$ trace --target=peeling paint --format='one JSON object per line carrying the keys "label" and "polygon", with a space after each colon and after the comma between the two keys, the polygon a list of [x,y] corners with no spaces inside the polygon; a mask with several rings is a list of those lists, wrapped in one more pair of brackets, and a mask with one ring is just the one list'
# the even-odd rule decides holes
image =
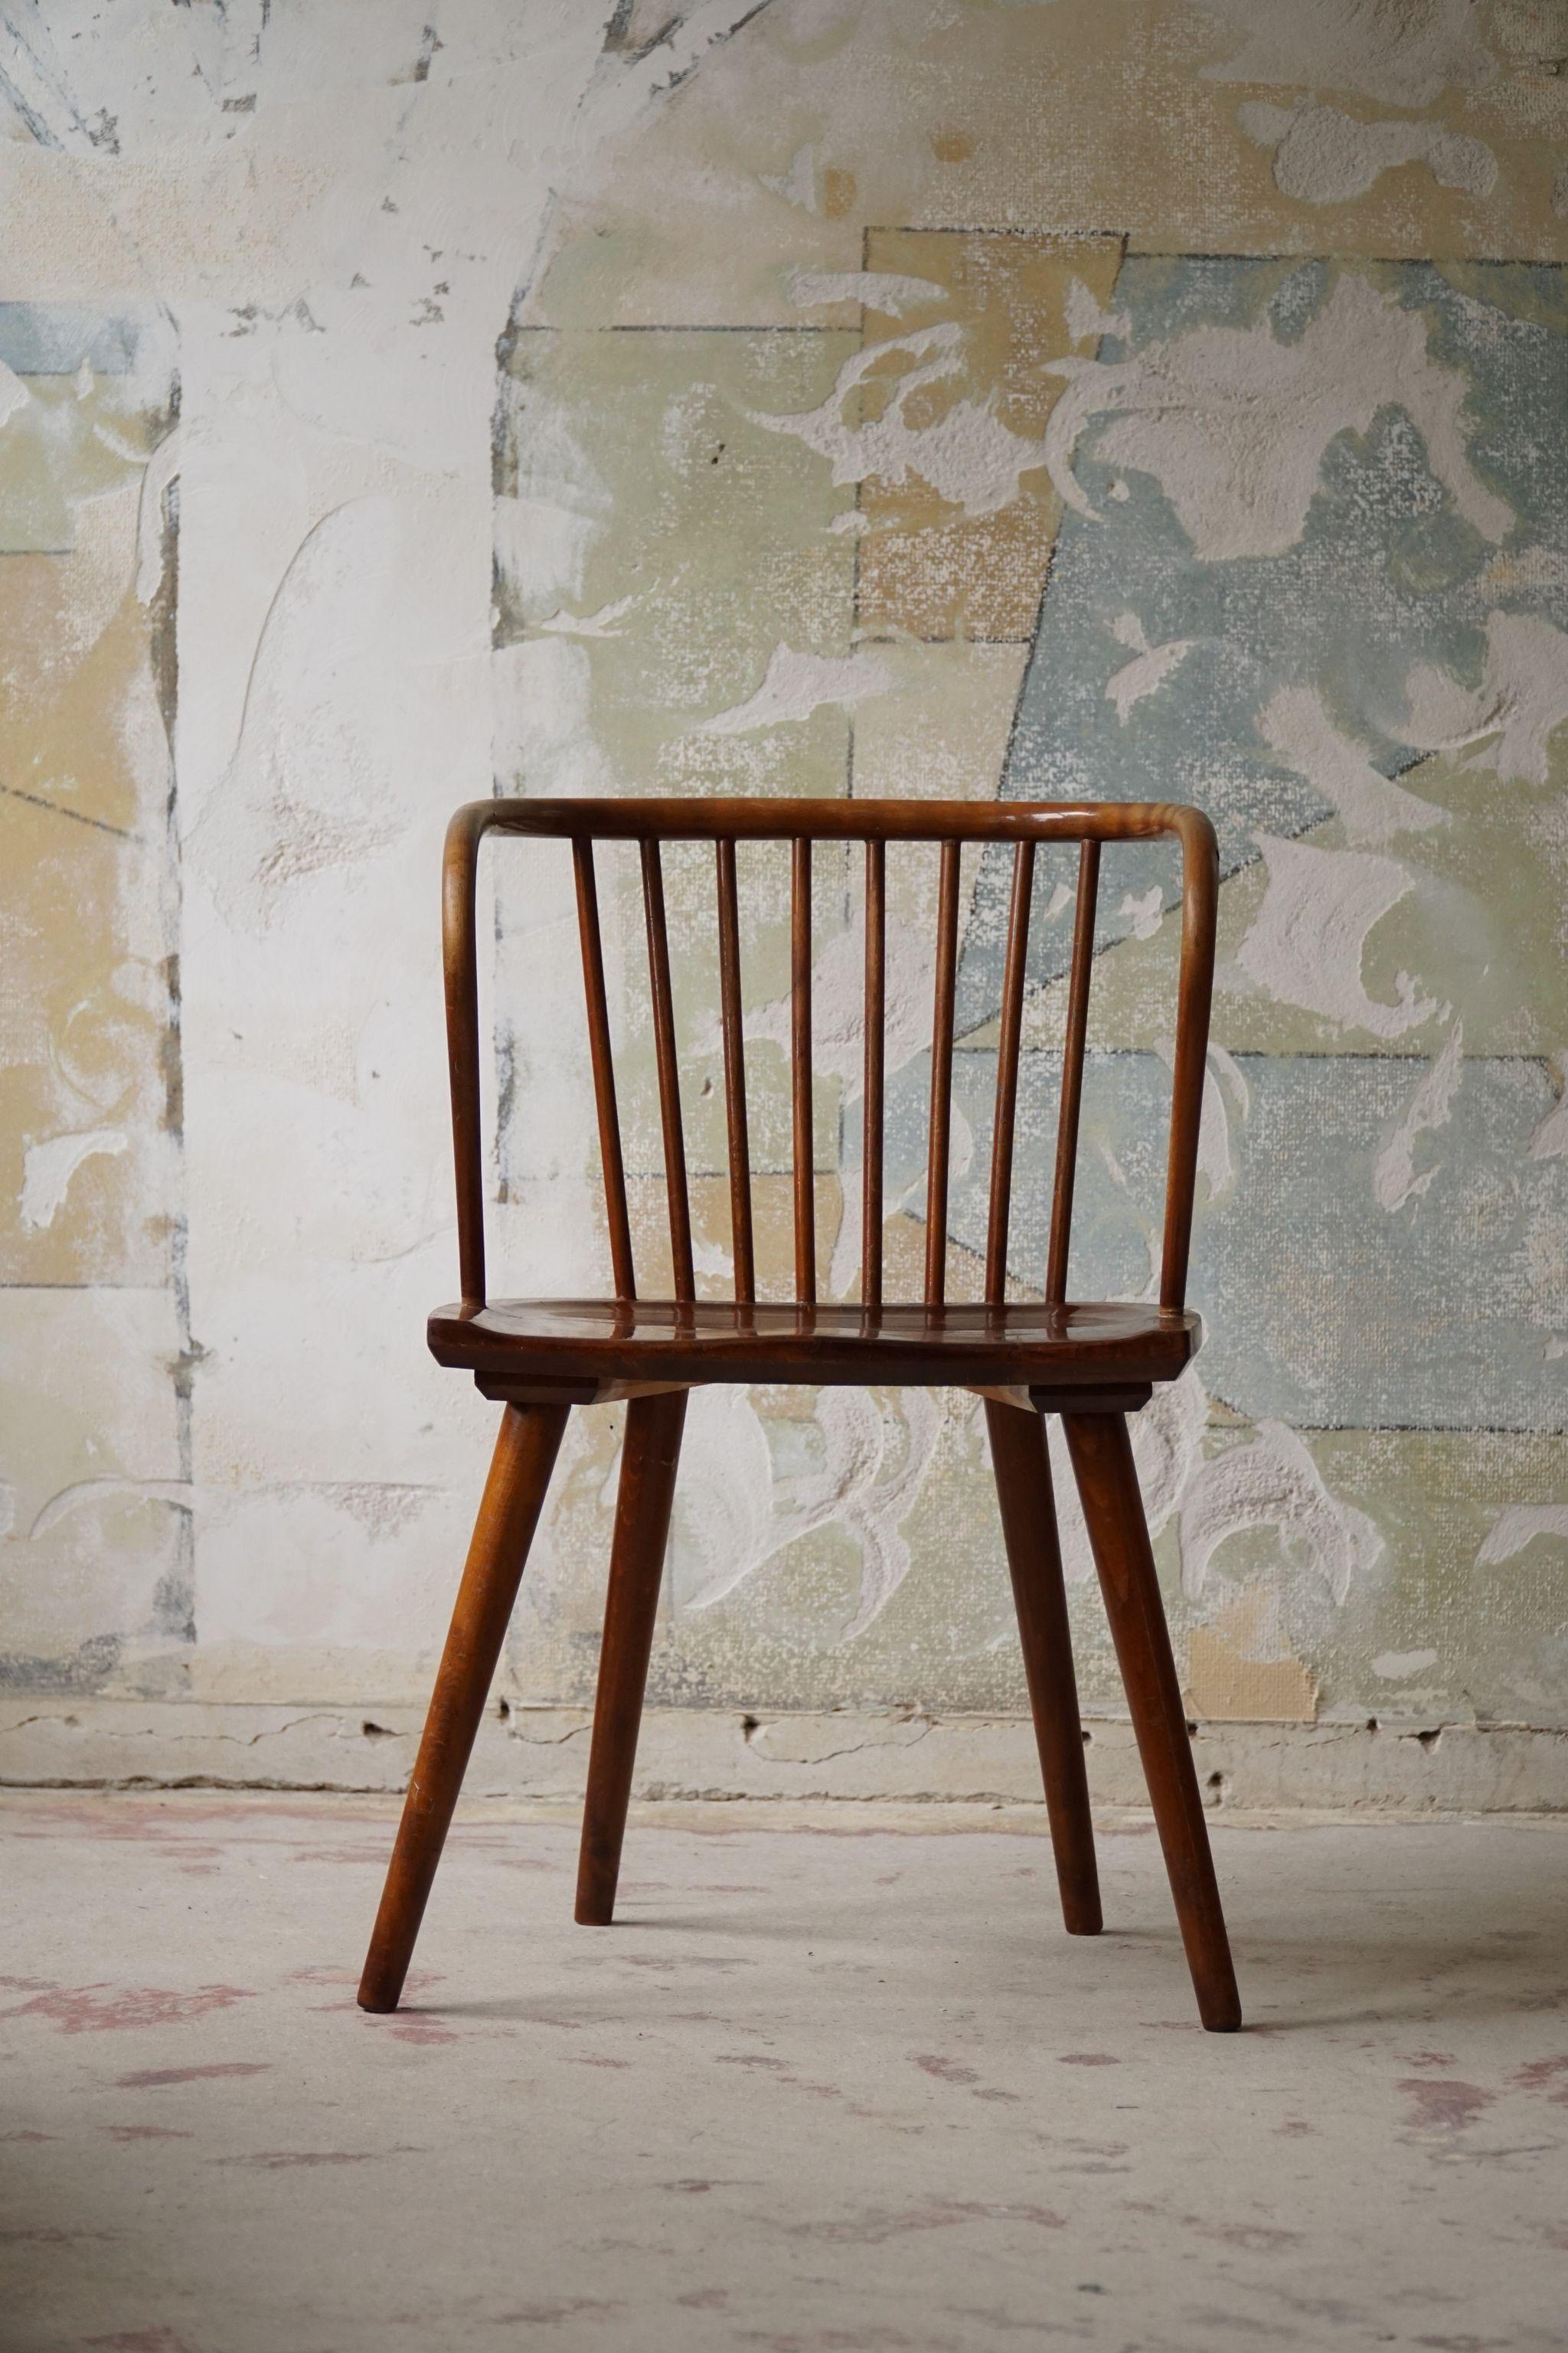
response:
{"label": "peeling paint", "polygon": [[822,1392],[816,1415],[824,1451],[821,1469],[776,1480],[763,1425],[744,1391],[720,1388],[700,1392],[689,1419],[678,1508],[677,1588],[683,1609],[711,1609],[780,1552],[821,1527],[843,1527],[858,1545],[861,1558],[859,1597],[841,1635],[851,1641],[876,1620],[907,1576],[912,1556],[900,1525],[920,1492],[943,1424],[943,1407],[926,1390],[900,1391],[897,1403],[860,1390],[839,1388]]}
{"label": "peeling paint", "polygon": [[1558,1102],[1531,1133],[1527,1148],[1531,1158],[1546,1158],[1568,1155],[1568,1050],[1562,1050],[1551,1058],[1551,1066],[1560,1091]]}
{"label": "peeling paint", "polygon": [[[994,513],[1017,498],[1022,475],[1046,464],[1045,445],[1013,432],[988,405],[962,396],[953,399],[938,420],[928,423],[909,422],[917,397],[963,374],[965,335],[956,322],[943,322],[889,341],[844,362],[830,397],[816,408],[794,416],[756,414],[752,421],[798,439],[830,461],[832,481],[844,485],[876,478],[895,485],[917,477],[971,518]],[[882,416],[867,422],[850,422],[847,411],[862,404],[864,385],[893,355],[911,363],[895,380]]]}
{"label": "peeling paint", "polygon": [[1415,1165],[1415,1147],[1417,1135],[1435,1132],[1447,1124],[1462,1074],[1463,1025],[1457,1021],[1438,1057],[1415,1090],[1397,1127],[1377,1159],[1373,1173],[1373,1188],[1380,1205],[1391,1213],[1426,1193],[1437,1171],[1437,1163],[1416,1174]]}
{"label": "peeling paint", "polygon": [[1239,1065],[1223,1048],[1210,1045],[1205,1064],[1197,1170],[1207,1185],[1210,1204],[1223,1200],[1236,1179],[1237,1164],[1231,1143],[1231,1111],[1238,1122],[1246,1121],[1250,1104],[1250,1092]]}
{"label": "peeling paint", "polygon": [[1278,689],[1258,715],[1259,733],[1279,760],[1308,780],[1333,807],[1342,822],[1346,841],[1353,847],[1380,847],[1402,833],[1449,823],[1449,812],[1411,793],[1374,766],[1365,752],[1333,724],[1321,695],[1309,687],[1289,687]]}
{"label": "peeling paint", "polygon": [[1191,1595],[1202,1593],[1214,1555],[1227,1537],[1255,1525],[1276,1528],[1284,1550],[1322,1580],[1334,1602],[1343,1603],[1356,1577],[1368,1572],[1385,1549],[1383,1537],[1366,1514],[1332,1497],[1302,1439],[1281,1424],[1260,1421],[1253,1441],[1226,1448],[1205,1462],[1200,1474],[1190,1480],[1181,1504],[1180,1519],[1184,1588]]}
{"label": "peeling paint", "polygon": [[1384,1652],[1372,1661],[1372,1671],[1381,1679],[1398,1682],[1406,1681],[1436,1665],[1439,1655],[1436,1650],[1426,1649],[1404,1652]]}
{"label": "peeling paint", "polygon": [[1467,765],[1492,770],[1500,780],[1545,785],[1550,779],[1552,735],[1568,718],[1568,634],[1542,617],[1493,611],[1486,621],[1486,659],[1479,689],[1470,689],[1451,674],[1425,664],[1412,672],[1406,685],[1407,706],[1400,729],[1405,741],[1425,750],[1465,754]]}
{"label": "peeling paint", "polygon": [[1133,938],[1145,939],[1152,937],[1159,928],[1163,912],[1163,892],[1157,885],[1142,895],[1125,894],[1116,912],[1118,920],[1125,923]]}
{"label": "peeling paint", "polygon": [[702,722],[698,732],[709,735],[732,735],[786,722],[803,721],[826,704],[848,709],[869,698],[886,692],[893,682],[887,666],[873,656],[826,656],[796,651],[780,644],[771,655],[762,684],[749,700]]}
{"label": "peeling paint", "polygon": [[1263,902],[1237,954],[1237,965],[1272,997],[1388,1039],[1395,1038],[1430,1019],[1439,1008],[1405,972],[1395,975],[1395,1003],[1373,999],[1361,978],[1368,934],[1413,887],[1414,876],[1395,862],[1370,852],[1330,851],[1259,834],[1257,838],[1268,880]]}
{"label": "peeling paint", "polygon": [[31,396],[26,385],[5,362],[0,360],[0,429],[30,402]]}
{"label": "peeling paint", "polygon": [[798,307],[808,308],[850,301],[900,319],[909,311],[947,300],[947,290],[937,282],[907,274],[882,270],[818,271],[795,269],[789,279],[791,299]]}
{"label": "peeling paint", "polygon": [[1108,335],[1124,336],[1129,332],[1130,323],[1126,313],[1106,310],[1090,289],[1077,276],[1069,283],[1064,309],[1068,333],[1075,343]]}
{"label": "peeling paint", "polygon": [[1464,376],[1429,355],[1425,322],[1347,270],[1296,339],[1281,340],[1267,317],[1250,329],[1204,327],[1149,345],[1124,361],[1058,357],[1045,364],[1068,381],[1044,435],[1044,461],[1064,502],[1089,518],[1097,512],[1073,474],[1072,459],[1080,438],[1096,418],[1110,417],[1094,442],[1096,458],[1152,475],[1161,484],[1203,562],[1279,554],[1300,539],[1328,445],[1342,431],[1367,432],[1381,407],[1403,407],[1423,435],[1430,464],[1462,514],[1487,541],[1500,541],[1515,521],[1512,509],[1480,480],[1468,461]]}
{"label": "peeling paint", "polygon": [[1134,704],[1158,691],[1192,649],[1192,639],[1175,639],[1158,646],[1152,646],[1136,614],[1123,613],[1112,626],[1112,634],[1132,652],[1134,659],[1115,671],[1106,685],[1106,698],[1115,705],[1119,720],[1125,726]]}
{"label": "peeling paint", "polygon": [[1383,173],[1413,162],[1425,163],[1439,185],[1479,196],[1489,195],[1499,179],[1496,156],[1484,142],[1433,123],[1390,119],[1364,122],[1324,104],[1304,103],[1292,110],[1258,101],[1242,105],[1237,117],[1250,138],[1275,150],[1274,178],[1282,194],[1315,205],[1340,205],[1367,194]]}
{"label": "peeling paint", "polygon": [[129,1139],[123,1129],[102,1127],[66,1134],[27,1145],[19,1211],[22,1225],[34,1229],[49,1228],[62,1205],[72,1178],[87,1161],[98,1155],[117,1156],[125,1151]]}
{"label": "peeling paint", "polygon": [[1492,1566],[1512,1558],[1541,1536],[1568,1541],[1568,1504],[1511,1504],[1498,1515],[1477,1556],[1477,1566]]}
{"label": "peeling paint", "polygon": [[1497,75],[1496,62],[1478,30],[1476,11],[1468,0],[1321,0],[1305,12],[1286,0],[1202,0],[1204,14],[1243,34],[1243,46],[1223,63],[1205,66],[1206,77],[1228,81],[1302,83],[1321,88],[1353,90],[1366,97],[1404,107],[1426,107],[1450,87],[1471,90],[1484,89]]}

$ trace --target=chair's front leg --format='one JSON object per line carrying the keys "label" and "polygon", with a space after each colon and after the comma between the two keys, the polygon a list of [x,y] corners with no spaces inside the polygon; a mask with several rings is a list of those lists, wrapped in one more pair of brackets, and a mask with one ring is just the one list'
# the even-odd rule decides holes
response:
{"label": "chair's front leg", "polygon": [[627,1408],[580,1853],[574,1918],[581,1925],[611,1925],[688,1396],[684,1389],[636,1398]]}
{"label": "chair's front leg", "polygon": [[1071,1456],[1204,2027],[1214,2031],[1234,2031],[1241,2023],[1239,2000],[1178,1683],[1124,1414],[1101,1411],[1063,1415]]}
{"label": "chair's front leg", "polygon": [[987,1399],[988,1432],[1045,1792],[1065,1925],[1071,1935],[1094,1935],[1101,1930],[1102,1916],[1068,1619],[1043,1415]]}
{"label": "chair's front leg", "polygon": [[497,1663],[570,1408],[554,1405],[509,1406],[505,1409],[357,1997],[361,2008],[375,2012],[395,2010]]}

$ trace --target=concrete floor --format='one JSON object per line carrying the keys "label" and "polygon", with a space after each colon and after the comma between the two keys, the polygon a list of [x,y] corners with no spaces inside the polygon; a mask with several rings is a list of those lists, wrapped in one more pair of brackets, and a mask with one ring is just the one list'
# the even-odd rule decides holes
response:
{"label": "concrete floor", "polygon": [[1005,2353],[1064,2341],[1107,2348],[1417,2346],[1458,2353],[1568,2346],[1568,1824],[1215,1826],[1250,2031],[1212,2038],[1196,2028],[1154,1839],[1141,1820],[1105,1823],[1106,1936],[1064,1937],[1038,1810],[690,1808],[640,1817],[628,1846],[623,1926],[605,1933],[571,1925],[574,1826],[557,1816],[470,1815],[449,1845],[406,2010],[370,2020],[352,2001],[395,1815],[383,1799],[11,1793],[1,1810],[9,1956],[4,1992],[0,2341],[9,2353],[397,2353],[537,2344],[563,2353],[753,2347],[764,2353]]}

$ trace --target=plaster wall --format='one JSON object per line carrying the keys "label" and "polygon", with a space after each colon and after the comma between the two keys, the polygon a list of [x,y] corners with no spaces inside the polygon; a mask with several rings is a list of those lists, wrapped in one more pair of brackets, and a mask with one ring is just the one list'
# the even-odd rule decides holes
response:
{"label": "plaster wall", "polygon": [[[456,1283],[434,886],[449,810],[492,789],[1193,797],[1222,845],[1223,922],[1193,1292],[1213,1331],[1198,1365],[1138,1431],[1194,1720],[1268,1765],[1267,1803],[1568,1800],[1568,6],[1562,0],[531,0],[0,5],[1,1768],[14,1778],[179,1777],[206,1742],[240,1755],[209,1778],[383,1781],[426,1687],[468,1528],[492,1413],[423,1352],[421,1322]],[[919,1708],[970,1725],[1025,1705],[979,1406],[917,1392],[712,1391],[693,1401],[649,1697],[710,1714],[664,1785],[756,1780],[750,1736],[716,1728],[795,1713],[896,1727],[852,1743],[854,1795]],[[509,850],[493,871],[494,1246],[507,1288],[596,1289],[607,1271],[565,875]],[[1107,869],[1074,1289],[1140,1296],[1149,1283],[1173,970],[1174,880],[1156,859]],[[575,1417],[500,1690],[573,1737],[590,1697],[621,1417]],[[846,869],[817,862],[817,1187],[826,1267],[854,1295],[858,1169],[857,897]],[[911,855],[893,874],[888,1264],[912,1274],[921,1191],[935,873]],[[951,1294],[973,1295],[987,1174],[1002,908],[998,875],[965,869]],[[705,869],[668,860],[684,1085],[704,1284],[730,1272]],[[742,876],[763,1268],[783,1274],[787,1138],[782,876],[761,852]],[[1047,874],[1034,932],[1012,1280],[1037,1289],[1072,875]],[[602,875],[638,1243],[656,1287],[658,1137],[633,879]],[[1086,1705],[1114,1715],[1121,1694],[1063,1468],[1064,1533]],[[952,1754],[951,1794],[983,1794],[973,1739]],[[377,1709],[395,1729],[373,1770],[355,1744]],[[1369,1724],[1391,1732],[1375,1765],[1341,1768]]]}

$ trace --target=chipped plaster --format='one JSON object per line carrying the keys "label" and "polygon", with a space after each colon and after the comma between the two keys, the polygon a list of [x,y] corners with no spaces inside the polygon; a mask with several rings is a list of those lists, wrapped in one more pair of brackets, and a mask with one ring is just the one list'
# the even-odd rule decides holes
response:
{"label": "chipped plaster", "polygon": [[1511,508],[1478,477],[1467,456],[1466,379],[1429,355],[1424,322],[1347,271],[1298,338],[1283,341],[1267,317],[1250,328],[1203,327],[1152,343],[1127,360],[1058,358],[1049,369],[1068,381],[1045,435],[1044,459],[1064,502],[1088,517],[1096,513],[1071,465],[1080,438],[1096,417],[1110,417],[1093,445],[1099,459],[1151,474],[1162,486],[1203,561],[1277,554],[1300,539],[1328,445],[1342,431],[1368,432],[1378,411],[1393,403],[1405,410],[1424,436],[1430,464],[1466,519],[1487,541],[1500,542],[1515,520]]}

